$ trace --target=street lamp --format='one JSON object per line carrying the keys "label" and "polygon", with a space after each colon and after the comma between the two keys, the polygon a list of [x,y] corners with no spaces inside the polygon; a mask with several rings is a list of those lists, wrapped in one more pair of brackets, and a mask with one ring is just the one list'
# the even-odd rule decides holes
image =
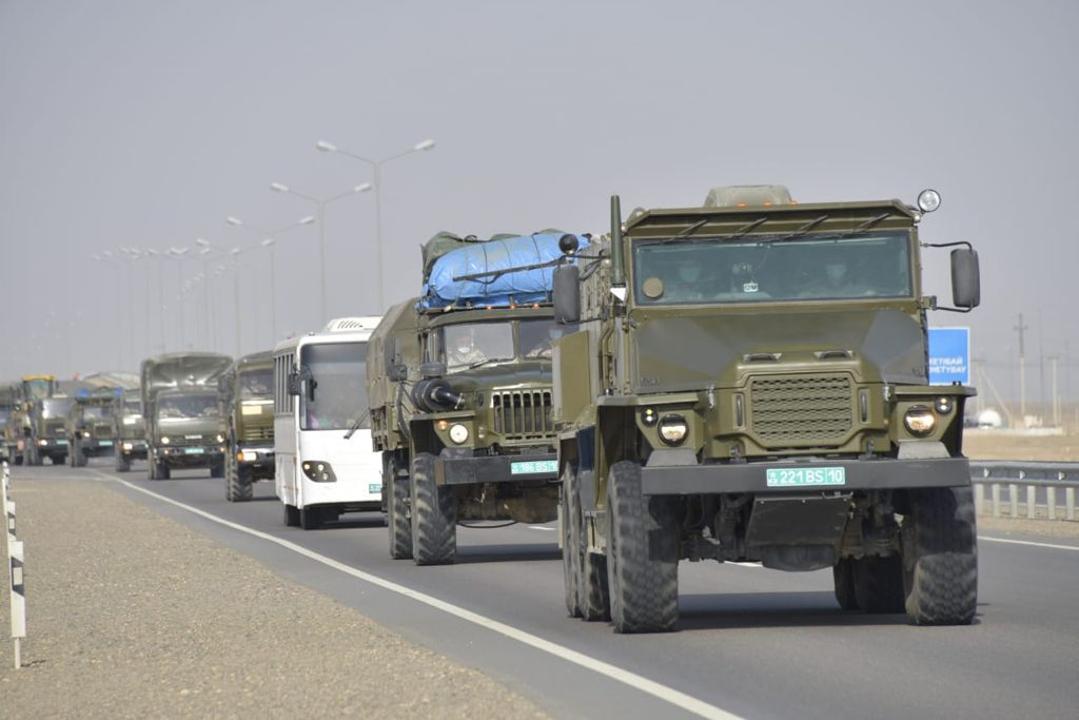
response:
{"label": "street lamp", "polygon": [[[316,222],[316,218],[312,216],[306,216],[294,223],[271,230],[249,224],[234,216],[230,216],[225,219],[227,224],[237,228],[246,229],[261,235],[264,239],[260,243],[262,247],[268,247],[270,251],[271,275],[271,317],[272,339],[275,343],[277,337],[276,326],[276,294],[274,285],[276,237],[290,230]],[[233,256],[239,256],[239,247],[233,250]]]}
{"label": "street lamp", "polygon": [[392,161],[415,153],[428,151],[435,147],[435,141],[431,139],[424,139],[405,151],[379,160],[374,160],[343,149],[325,140],[320,140],[316,142],[315,146],[318,151],[340,154],[368,164],[373,171],[376,211],[376,259],[378,300],[380,313],[385,306],[383,272],[383,254],[381,208],[381,169],[383,165]]}
{"label": "street lamp", "polygon": [[316,207],[320,234],[320,323],[327,319],[326,285],[326,247],[325,224],[325,207],[334,201],[372,190],[372,183],[364,183],[354,186],[349,190],[327,198],[319,198],[296,190],[285,184],[275,182],[270,184],[270,189],[274,191],[293,195],[314,203]]}

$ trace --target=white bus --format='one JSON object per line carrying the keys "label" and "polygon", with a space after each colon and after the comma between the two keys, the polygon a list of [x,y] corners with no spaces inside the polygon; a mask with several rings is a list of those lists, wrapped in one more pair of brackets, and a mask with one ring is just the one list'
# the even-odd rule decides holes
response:
{"label": "white bus", "polygon": [[284,524],[310,530],[337,519],[340,513],[381,509],[381,455],[372,450],[366,390],[366,366],[367,342],[380,317],[352,317],[331,320],[322,331],[283,341],[274,350],[274,429],[276,494],[284,506]]}

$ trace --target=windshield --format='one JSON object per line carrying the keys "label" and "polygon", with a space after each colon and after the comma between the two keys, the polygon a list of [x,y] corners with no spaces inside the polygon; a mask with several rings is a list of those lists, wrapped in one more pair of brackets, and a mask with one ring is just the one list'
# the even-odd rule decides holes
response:
{"label": "windshield", "polygon": [[639,305],[691,304],[910,297],[912,292],[908,234],[904,232],[882,232],[847,237],[835,236],[810,236],[794,240],[778,236],[763,236],[745,240],[697,239],[683,241],[638,243],[634,250],[635,296]]}
{"label": "windshield", "polygon": [[441,345],[444,349],[447,369],[447,373],[455,373],[478,365],[501,360],[512,360],[515,356],[512,322],[485,322],[453,325],[442,328]]}
{"label": "windshield", "polygon": [[273,397],[273,368],[266,368],[242,373],[239,376],[240,396],[241,400],[254,399],[267,399]]}
{"label": "windshield", "polygon": [[42,417],[46,419],[66,417],[73,403],[73,399],[46,399],[42,401]]}
{"label": "windshield", "polygon": [[94,419],[105,419],[111,417],[111,413],[108,408],[101,406],[85,406],[82,411],[83,418],[87,420]]}
{"label": "windshield", "polygon": [[301,367],[309,372],[314,382],[314,400],[309,399],[307,391],[301,395],[301,425],[304,430],[346,430],[357,420],[361,421],[359,427],[367,427],[366,364],[367,342],[340,343],[305,345],[301,351]]}
{"label": "windshield", "polygon": [[519,325],[519,340],[522,357],[526,359],[550,359],[552,355],[552,341],[569,332],[574,332],[575,328],[557,323],[552,319],[536,320],[521,321]]}
{"label": "windshield", "polygon": [[126,400],[124,403],[124,415],[141,415],[142,411],[141,405],[141,401],[137,400]]}
{"label": "windshield", "polygon": [[41,379],[36,380],[23,380],[24,390],[28,399],[33,400],[45,398],[50,395],[51,383],[49,380]]}
{"label": "windshield", "polygon": [[202,418],[218,418],[220,414],[216,396],[211,394],[200,395],[165,396],[159,399],[157,415],[161,420],[168,420]]}

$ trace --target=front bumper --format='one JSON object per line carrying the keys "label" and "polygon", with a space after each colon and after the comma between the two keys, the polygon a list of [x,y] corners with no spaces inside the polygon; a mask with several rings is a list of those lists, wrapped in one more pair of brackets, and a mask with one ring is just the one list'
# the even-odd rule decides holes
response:
{"label": "front bumper", "polygon": [[39,439],[34,444],[39,452],[47,453],[68,452],[69,448],[67,439],[51,439],[47,439],[43,445]]}
{"label": "front bumper", "polygon": [[537,453],[474,457],[460,457],[445,453],[435,460],[435,479],[437,485],[466,485],[470,484],[514,482],[534,480],[553,480],[558,477],[557,464],[557,457],[555,453]]}
{"label": "front bumper", "polygon": [[160,446],[155,451],[155,455],[164,460],[171,467],[206,467],[223,462],[224,458],[224,449],[219,446]]}
{"label": "front bumper", "polygon": [[250,468],[258,473],[265,472],[270,473],[271,478],[275,465],[275,456],[273,447],[252,447],[240,446],[236,448],[238,466],[243,467]]}
{"label": "front bumper", "polygon": [[[679,495],[733,493],[783,493],[813,491],[876,490],[969,486],[971,482],[967,458],[949,458],[927,459],[818,459],[803,461],[756,462],[669,466],[644,466],[641,471],[642,493],[646,495]],[[794,486],[770,486],[767,480],[767,470],[819,469],[843,467],[845,479],[842,484],[805,484]]]}
{"label": "front bumper", "polygon": [[147,452],[147,443],[143,440],[121,440],[117,442],[117,448],[124,456],[129,457],[146,458]]}

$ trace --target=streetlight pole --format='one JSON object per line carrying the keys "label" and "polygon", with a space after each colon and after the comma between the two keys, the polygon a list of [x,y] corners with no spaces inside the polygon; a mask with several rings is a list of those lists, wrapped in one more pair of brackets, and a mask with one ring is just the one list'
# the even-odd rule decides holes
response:
{"label": "streetlight pole", "polygon": [[276,192],[291,194],[306,200],[315,204],[320,236],[319,250],[320,258],[320,323],[328,320],[326,293],[326,253],[325,212],[326,206],[335,201],[371,190],[371,183],[364,183],[356,186],[345,192],[326,198],[320,198],[297,191],[284,184],[275,182],[270,184],[270,189]]}
{"label": "streetlight pole", "polygon": [[[276,342],[276,292],[274,280],[275,266],[275,249],[277,236],[296,228],[316,222],[315,216],[307,216],[294,223],[271,230],[248,224],[234,216],[228,216],[225,223],[231,226],[249,230],[263,236],[260,246],[269,248],[270,252],[271,276],[271,314],[272,342]],[[235,249],[233,254],[238,254]]]}
{"label": "streetlight pole", "polygon": [[352,152],[342,149],[331,143],[323,140],[316,142],[316,149],[320,151],[340,154],[368,164],[373,171],[376,211],[376,255],[377,285],[379,312],[383,310],[385,306],[383,270],[383,253],[381,207],[381,170],[382,166],[394,160],[416,153],[431,150],[436,146],[433,139],[426,139],[417,143],[409,150],[378,160],[374,160]]}

